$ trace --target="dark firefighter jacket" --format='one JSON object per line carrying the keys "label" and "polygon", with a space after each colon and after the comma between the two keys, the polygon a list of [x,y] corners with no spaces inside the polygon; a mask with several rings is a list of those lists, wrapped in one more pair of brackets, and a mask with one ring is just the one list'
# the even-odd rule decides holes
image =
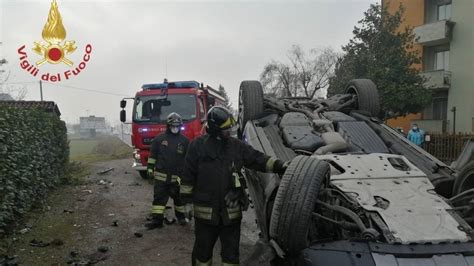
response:
{"label": "dark firefighter jacket", "polygon": [[184,159],[189,145],[189,140],[181,134],[172,134],[168,129],[166,132],[161,134],[154,138],[152,142],[147,169],[154,169],[155,179],[167,182],[180,182],[183,172]]}
{"label": "dark firefighter jacket", "polygon": [[225,195],[232,189],[236,187],[236,178],[244,166],[262,172],[273,172],[273,167],[275,160],[260,152],[243,142],[234,138],[230,138],[224,141],[208,135],[203,135],[191,143],[185,161],[185,172],[183,176],[180,192],[183,199],[188,201],[192,200],[194,204],[194,215],[196,219],[216,226],[221,221],[225,224],[229,224],[236,221],[240,222],[242,215],[240,206],[233,208],[227,208],[224,199]]}

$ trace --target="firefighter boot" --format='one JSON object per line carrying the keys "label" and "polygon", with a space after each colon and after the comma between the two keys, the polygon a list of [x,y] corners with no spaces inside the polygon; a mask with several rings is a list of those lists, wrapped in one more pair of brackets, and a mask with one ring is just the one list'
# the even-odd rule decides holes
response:
{"label": "firefighter boot", "polygon": [[178,224],[182,226],[186,225],[188,223],[186,219],[187,218],[182,217],[184,218],[178,218]]}
{"label": "firefighter boot", "polygon": [[145,224],[145,226],[148,230],[152,230],[158,228],[162,228],[163,226],[163,218],[159,217],[153,217],[151,221]]}
{"label": "firefighter boot", "polygon": [[182,206],[175,206],[175,215],[178,221],[178,224],[182,226],[186,225],[187,223],[186,217],[185,214],[185,206],[181,205]]}
{"label": "firefighter boot", "polygon": [[164,215],[164,221],[167,225],[171,225],[175,223],[176,222],[176,218],[175,220],[172,213],[172,207],[170,206],[166,206],[165,212]]}

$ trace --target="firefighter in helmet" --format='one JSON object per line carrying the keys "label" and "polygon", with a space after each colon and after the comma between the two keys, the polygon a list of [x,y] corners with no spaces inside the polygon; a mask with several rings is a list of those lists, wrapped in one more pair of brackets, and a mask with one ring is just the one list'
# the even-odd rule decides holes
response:
{"label": "firefighter in helmet", "polygon": [[175,215],[179,224],[184,225],[186,224],[184,205],[179,196],[179,188],[183,171],[185,155],[189,144],[189,140],[181,134],[182,120],[180,115],[173,112],[167,116],[167,131],[159,135],[152,140],[150,155],[148,159],[147,172],[150,177],[154,178],[155,182],[154,189],[154,195],[152,211],[152,221],[144,225],[149,229],[161,228],[163,226],[164,214],[169,197],[174,200]]}
{"label": "firefighter in helmet", "polygon": [[195,139],[190,145],[185,161],[185,173],[183,177],[180,193],[184,202],[194,204],[195,231],[195,241],[192,256],[192,265],[211,265],[213,248],[218,238],[221,242],[222,265],[239,265],[239,254],[240,232],[242,213],[248,206],[248,199],[244,189],[245,183],[241,173],[243,167],[245,167],[264,172],[284,173],[288,163],[270,157],[254,149],[242,141],[230,136],[236,128],[236,123],[231,113],[223,107],[215,106],[210,109],[207,115],[207,134]]}

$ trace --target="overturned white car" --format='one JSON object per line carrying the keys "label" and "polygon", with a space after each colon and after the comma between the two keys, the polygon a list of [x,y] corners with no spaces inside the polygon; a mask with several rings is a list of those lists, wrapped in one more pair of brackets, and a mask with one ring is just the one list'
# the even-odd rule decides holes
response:
{"label": "overturned white car", "polygon": [[272,264],[281,265],[474,265],[474,234],[471,227],[474,222],[474,174],[468,170],[459,171],[443,163],[409,141],[376,118],[379,113],[378,93],[375,85],[370,79],[351,80],[346,89],[346,94],[336,95],[327,99],[279,98],[264,95],[259,81],[243,81],[240,88],[239,111],[240,136],[251,146],[269,155],[292,162],[283,176],[246,170],[246,178],[264,243],[272,250]]}

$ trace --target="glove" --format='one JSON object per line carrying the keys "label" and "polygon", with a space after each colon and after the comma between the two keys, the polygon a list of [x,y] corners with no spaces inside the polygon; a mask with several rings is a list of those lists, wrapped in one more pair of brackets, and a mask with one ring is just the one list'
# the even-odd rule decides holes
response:
{"label": "glove", "polygon": [[286,170],[287,169],[290,162],[288,161],[285,162],[281,160],[276,160],[274,164],[274,172],[280,174],[284,174]]}
{"label": "glove", "polygon": [[227,207],[230,208],[234,208],[240,205],[240,203],[241,199],[245,196],[243,190],[241,189],[232,188],[225,196],[224,199]]}
{"label": "glove", "polygon": [[245,191],[243,191],[244,195],[243,196],[239,201],[239,202],[241,206],[242,211],[247,211],[250,204],[250,201],[248,196]]}
{"label": "glove", "polygon": [[154,170],[152,168],[148,168],[147,170],[147,174],[149,178],[154,178]]}

